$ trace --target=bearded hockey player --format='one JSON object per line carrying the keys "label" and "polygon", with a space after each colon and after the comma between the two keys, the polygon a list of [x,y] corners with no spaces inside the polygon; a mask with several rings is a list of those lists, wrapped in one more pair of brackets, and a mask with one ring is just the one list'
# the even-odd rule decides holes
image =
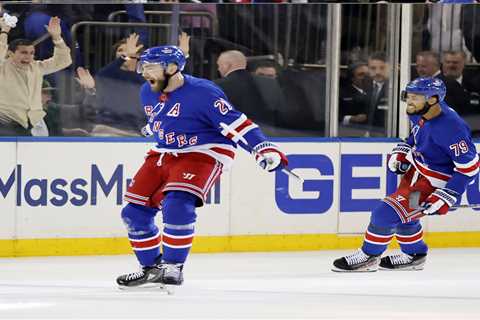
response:
{"label": "bearded hockey player", "polygon": [[[236,111],[228,101],[224,93],[213,82],[188,75],[182,74],[186,61],[183,52],[176,46],[161,46],[148,49],[141,55],[138,66],[138,71],[147,80],[141,89],[141,99],[148,122],[142,132],[155,138],[157,144],[148,153],[144,163],[134,177],[125,195],[125,199],[128,203],[121,212],[122,219],[127,227],[129,240],[141,267],[140,271],[122,275],[116,279],[120,288],[171,285],[181,285],[183,281],[183,267],[193,242],[196,217],[195,208],[203,205],[207,194],[212,186],[224,170],[230,166],[234,158],[237,144],[254,153],[260,166],[268,171],[280,170],[286,166],[288,161],[285,155],[274,145],[268,141],[257,125],[247,118],[243,113]],[[155,216],[160,209],[163,217],[163,231],[159,230],[154,221]],[[247,141],[247,146],[240,141]]]}
{"label": "bearded hockey player", "polygon": [[[362,272],[375,271],[379,268],[391,270],[423,270],[426,259],[428,248],[423,239],[423,231],[419,219],[426,215],[445,215],[454,204],[459,201],[468,184],[478,177],[479,167],[479,158],[471,137],[469,128],[459,115],[444,102],[446,91],[445,83],[435,78],[417,78],[408,84],[401,98],[407,102],[407,111],[412,129],[408,139],[394,148],[388,162],[388,169],[403,176],[396,192],[386,197],[372,213],[361,249],[350,255],[334,260],[332,271],[343,272]],[[394,236],[402,249],[400,254],[381,256]]]}

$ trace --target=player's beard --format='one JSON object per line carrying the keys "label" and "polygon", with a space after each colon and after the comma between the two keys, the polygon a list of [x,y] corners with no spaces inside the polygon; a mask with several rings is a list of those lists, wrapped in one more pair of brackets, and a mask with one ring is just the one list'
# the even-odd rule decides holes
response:
{"label": "player's beard", "polygon": [[152,91],[157,92],[163,92],[167,87],[172,76],[176,75],[174,74],[168,74],[168,73],[164,71],[163,75],[163,79],[148,79],[149,82],[151,87]]}
{"label": "player's beard", "polygon": [[408,104],[407,106],[407,110],[406,110],[408,115],[417,115],[421,113],[425,108],[425,106],[422,107],[424,108],[420,108],[416,105],[412,104]]}
{"label": "player's beard", "polygon": [[159,92],[164,91],[162,90],[166,87],[167,81],[168,80],[162,80],[154,79],[156,80],[150,79],[152,80],[148,80],[150,84],[151,88],[153,92]]}

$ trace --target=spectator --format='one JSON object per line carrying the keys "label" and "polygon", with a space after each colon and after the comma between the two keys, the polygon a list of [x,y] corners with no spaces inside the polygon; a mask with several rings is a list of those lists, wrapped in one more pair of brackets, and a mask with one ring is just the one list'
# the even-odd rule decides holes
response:
{"label": "spectator", "polygon": [[[77,69],[78,81],[82,87],[86,90],[87,96],[95,96],[95,99],[87,98],[85,104],[94,106],[92,135],[100,135],[135,136],[140,135],[140,130],[145,124],[145,116],[144,112],[140,107],[140,103],[138,93],[145,80],[141,75],[136,72],[136,67],[137,59],[143,47],[138,41],[140,37],[134,33],[127,38],[120,41],[114,45],[116,55],[116,59],[99,71],[94,79],[88,70],[80,67]],[[179,39],[181,49],[188,57],[188,45],[189,37],[183,32]]]}
{"label": "spectator", "polygon": [[262,62],[256,63],[253,72],[254,75],[267,77],[275,79],[278,77],[278,67],[275,61],[264,61]]}
{"label": "spectator", "polygon": [[53,99],[53,92],[57,88],[52,87],[50,83],[45,79],[42,84],[42,107],[46,114],[44,118],[46,124],[49,132],[49,136],[61,136],[63,135],[60,118],[60,107],[52,101]]}
{"label": "spectator", "polygon": [[53,57],[46,60],[34,60],[35,49],[31,41],[24,39],[17,39],[8,44],[8,58],[4,59],[7,52],[7,37],[10,29],[0,17],[0,24],[1,29],[0,38],[0,133],[4,135],[23,135],[48,136],[48,130],[44,121],[45,112],[42,107],[41,91],[43,76],[63,69],[69,66],[72,62],[70,50],[61,37],[60,18],[54,17],[49,20],[47,30],[51,37],[55,46]]}
{"label": "spectator", "polygon": [[444,51],[442,57],[442,70],[444,75],[449,78],[455,80],[467,90],[471,92],[478,92],[480,88],[480,79],[472,74],[466,73],[465,72],[466,54],[462,51]]}
{"label": "spectator", "polygon": [[385,53],[381,52],[375,52],[368,59],[368,63],[369,75],[372,80],[370,87],[367,91],[369,98],[369,105],[367,118],[368,124],[373,131],[377,131],[386,134],[386,126],[388,107],[388,94],[389,66],[387,62]]}
{"label": "spectator", "polygon": [[447,90],[445,101],[460,114],[464,114],[468,110],[467,103],[467,96],[461,86],[458,82],[445,76],[441,70],[440,57],[436,52],[430,51],[423,51],[416,54],[416,70],[419,76],[424,77],[436,77],[440,79],[445,83]]}
{"label": "spectator", "polygon": [[[54,93],[58,90],[50,84],[47,80],[44,80],[42,84],[42,105],[43,109],[46,113],[44,119],[48,129],[50,136],[89,136],[88,132],[80,128],[71,128],[73,129],[64,128],[62,118],[62,107],[54,101]],[[68,108],[72,108],[71,106]]]}
{"label": "spectator", "polygon": [[143,77],[136,72],[136,65],[137,59],[143,47],[138,41],[139,36],[133,32],[127,39],[123,39],[114,45],[116,56],[115,60],[98,71],[95,80],[88,70],[81,67],[77,68],[78,81],[83,88],[87,91],[87,95],[95,96],[95,100],[89,100],[89,104],[93,104],[95,111],[93,122],[96,123],[91,134],[133,136],[140,135],[140,129],[144,126],[145,118],[143,110],[140,108],[138,94],[141,86],[144,82]]}
{"label": "spectator", "polygon": [[340,122],[344,125],[352,125],[365,124],[367,121],[367,115],[369,103],[369,98],[367,94],[369,80],[369,72],[368,63],[360,61],[349,66],[348,73],[348,79],[341,84],[340,88],[339,117]]}
{"label": "spectator", "polygon": [[235,50],[230,50],[221,53],[217,60],[218,70],[222,78],[214,82],[223,89],[229,100],[240,111],[249,115],[254,122],[261,124],[268,124],[273,125],[276,121],[276,117],[268,107],[266,102],[259,89],[254,77],[246,70],[247,66],[247,60],[245,56],[242,52]]}
{"label": "spectator", "polygon": [[460,110],[460,114],[480,113],[479,101],[480,95],[480,76],[470,73],[465,72],[466,54],[462,51],[445,51],[442,56],[442,70],[445,77],[455,81],[459,84],[463,91],[464,95],[463,95],[457,99],[463,99],[467,100],[463,102],[466,107],[466,110]]}
{"label": "spectator", "polygon": [[417,52],[415,61],[416,63],[416,70],[419,77],[437,77],[441,75],[440,62],[440,58],[437,52],[431,51],[422,51],[418,53]]}

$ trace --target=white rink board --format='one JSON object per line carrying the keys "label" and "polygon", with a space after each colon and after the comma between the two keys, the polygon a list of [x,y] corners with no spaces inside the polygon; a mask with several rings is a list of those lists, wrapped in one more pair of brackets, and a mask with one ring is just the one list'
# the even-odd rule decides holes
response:
{"label": "white rink board", "polygon": [[[126,179],[132,177],[143,162],[144,156],[150,145],[142,143],[71,143],[27,142],[19,143],[18,154],[22,177],[21,182],[22,190],[21,205],[16,208],[16,216],[12,210],[3,210],[4,206],[2,198],[2,212],[9,212],[10,217],[17,217],[17,238],[123,237],[127,234],[120,217],[121,210],[123,205],[118,203],[117,197],[122,200],[127,184]],[[228,234],[228,201],[224,201],[225,206],[215,205],[209,206],[207,219],[202,218],[207,212],[203,209],[199,209],[200,220],[208,220],[208,223],[200,222],[197,230],[206,235],[223,235]],[[52,193],[52,182],[56,179],[64,179],[67,183],[62,189],[66,190],[69,199],[65,204],[56,205],[51,202],[53,198],[61,199]],[[33,205],[28,203],[25,191],[26,185],[34,179],[46,181],[46,188],[41,192],[41,187],[35,186],[30,188],[30,198],[36,201]],[[83,195],[74,194],[71,190],[72,182],[79,179],[83,180],[87,183],[78,187],[83,190]],[[107,196],[100,186],[101,182],[108,185],[114,173],[118,173],[111,182],[115,183]],[[69,201],[76,198],[85,202],[81,205],[75,205]],[[223,185],[228,186],[228,173],[222,179]],[[93,170],[100,174],[101,178],[93,178]],[[40,200],[46,189],[46,202]],[[120,179],[122,181],[121,192],[118,188]],[[95,204],[93,199],[94,188],[96,191]],[[222,199],[229,199],[224,193]],[[228,192],[228,188],[224,188],[223,193]],[[162,222],[159,214],[158,221]]]}
{"label": "white rink board", "polygon": [[[223,175],[215,197],[213,190],[211,202],[198,210],[196,234],[203,236],[278,234],[363,233],[369,221],[369,211],[362,203],[382,198],[386,192],[386,156],[395,142],[341,142],[331,140],[311,142],[279,142],[280,147],[289,155],[291,168],[306,179],[303,186],[293,179],[286,179],[283,173],[277,175],[265,172],[257,167],[252,157],[242,150],[238,152],[234,167]],[[131,178],[142,163],[144,154],[151,144],[142,142],[40,142],[0,142],[0,149],[3,156],[0,165],[0,210],[2,217],[0,228],[0,239],[72,238],[81,237],[126,237],[126,232],[120,218],[121,200],[127,185],[127,178]],[[425,229],[429,231],[480,231],[480,213],[471,209],[461,209],[446,217],[434,217],[424,220]],[[470,202],[480,202],[478,182],[470,187]],[[14,183],[7,189],[8,180],[17,164],[21,171],[21,178],[16,171]],[[107,197],[103,190],[111,189]],[[19,193],[16,189],[18,182],[21,187]],[[17,196],[21,204],[16,206]]]}
{"label": "white rink board", "polygon": [[14,142],[2,142],[0,145],[0,155],[1,159],[0,164],[0,176],[3,180],[0,182],[2,189],[2,193],[0,193],[0,214],[1,218],[0,227],[0,239],[9,239],[14,238],[15,234],[16,204],[16,190],[17,186],[16,181],[9,180],[15,178],[10,176],[15,174],[12,170],[15,170],[16,163],[16,150],[17,144]]}

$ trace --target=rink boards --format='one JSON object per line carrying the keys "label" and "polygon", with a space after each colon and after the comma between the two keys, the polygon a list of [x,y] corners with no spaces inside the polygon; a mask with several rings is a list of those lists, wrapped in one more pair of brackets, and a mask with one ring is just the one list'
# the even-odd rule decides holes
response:
{"label": "rink boards", "polygon": [[[385,139],[314,139],[283,139],[275,141],[289,155],[291,169],[305,179],[303,184],[281,173],[270,174],[258,168],[251,156],[239,149],[233,169],[224,173],[209,195],[208,204],[198,210],[198,220],[193,251],[200,252],[291,250],[338,249],[358,247],[369,220],[369,213],[383,196],[394,191],[398,181],[386,168],[387,154],[397,141]],[[141,139],[60,139],[4,138],[0,143],[0,210],[2,217],[0,228],[0,256],[103,254],[130,252],[125,229],[120,218],[123,194],[150,145]],[[446,216],[424,218],[423,223],[428,243],[433,247],[468,246],[480,246],[480,213],[478,209],[456,209]],[[463,194],[462,203],[480,203],[479,179]]]}

